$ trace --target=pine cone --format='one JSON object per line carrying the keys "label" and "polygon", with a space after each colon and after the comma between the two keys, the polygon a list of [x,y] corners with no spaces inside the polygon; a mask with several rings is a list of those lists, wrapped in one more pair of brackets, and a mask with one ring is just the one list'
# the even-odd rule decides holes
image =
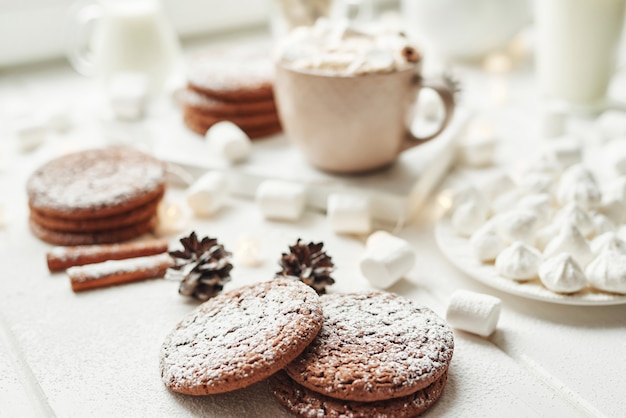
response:
{"label": "pine cone", "polygon": [[194,297],[204,302],[217,294],[223,289],[224,284],[230,280],[230,272],[234,266],[230,263],[231,253],[225,250],[222,244],[218,244],[217,239],[206,237],[199,241],[195,232],[191,232],[190,236],[179,239],[184,247],[183,251],[173,251],[169,252],[175,263],[172,269],[178,271],[182,277],[179,289],[180,294]]}
{"label": "pine cone", "polygon": [[323,246],[323,242],[317,243],[310,242],[309,244],[301,243],[301,239],[298,239],[296,244],[289,247],[291,253],[283,253],[279,263],[282,267],[282,271],[276,273],[277,276],[292,277],[301,281],[315,289],[318,294],[325,294],[327,285],[332,285],[336,281],[330,276],[334,269],[334,264],[331,258],[322,250]]}

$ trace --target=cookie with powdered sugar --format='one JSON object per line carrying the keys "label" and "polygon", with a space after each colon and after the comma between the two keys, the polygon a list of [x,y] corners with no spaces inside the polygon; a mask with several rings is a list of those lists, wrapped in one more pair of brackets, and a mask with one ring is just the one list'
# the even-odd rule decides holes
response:
{"label": "cookie with powdered sugar", "polygon": [[223,293],[202,304],[181,321],[166,338],[162,346],[160,363],[162,381],[171,391],[192,395],[207,395],[227,392],[246,387],[271,376],[296,358],[316,336],[322,324],[322,313],[319,297],[313,289],[298,281],[287,279],[275,279],[270,281],[242,287]]}
{"label": "cookie with powdered sugar", "polygon": [[288,411],[299,417],[310,417],[361,418],[384,417],[405,418],[414,417],[426,411],[438,400],[443,392],[447,379],[447,373],[430,385],[407,396],[374,402],[360,402],[335,399],[312,391],[296,383],[284,372],[280,372],[270,378],[269,383],[270,389],[275,399]]}
{"label": "cookie with powdered sugar", "polygon": [[323,295],[321,299],[324,318],[322,328],[314,341],[300,356],[285,369],[291,378],[301,385],[315,392],[338,399],[365,402],[369,402],[407,396],[434,383],[446,373],[453,354],[453,332],[446,322],[428,308],[416,304],[405,298],[385,292],[358,293]]}

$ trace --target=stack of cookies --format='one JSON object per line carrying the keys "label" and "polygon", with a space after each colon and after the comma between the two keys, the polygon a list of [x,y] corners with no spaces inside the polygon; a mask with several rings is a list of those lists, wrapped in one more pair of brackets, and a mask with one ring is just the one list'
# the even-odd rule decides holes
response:
{"label": "stack of cookies", "polygon": [[224,51],[201,55],[190,61],[189,66],[187,88],[178,92],[177,98],[183,109],[183,121],[193,131],[203,136],[212,125],[222,121],[229,121],[237,125],[252,139],[264,137],[281,131],[281,128],[274,100],[273,87],[273,66],[268,54],[237,49],[232,51]]}
{"label": "stack of cookies", "polygon": [[48,162],[33,173],[26,184],[30,210],[30,227],[35,236],[46,242],[58,245],[82,245],[119,242],[137,237],[153,229],[156,225],[157,207],[165,192],[165,170],[161,162],[148,155],[129,147],[112,147],[100,149],[92,149],[65,155]]}
{"label": "stack of cookies", "polygon": [[411,417],[424,412],[438,400],[444,389],[454,346],[452,332],[448,325],[428,308],[415,305],[408,300],[386,292],[353,293],[318,296],[311,288],[296,280],[276,279],[222,293],[200,306],[178,325],[166,339],[161,351],[161,375],[166,387],[176,392],[194,395],[216,394],[242,388],[267,378],[272,394],[281,405],[297,416],[371,417],[376,416]]}

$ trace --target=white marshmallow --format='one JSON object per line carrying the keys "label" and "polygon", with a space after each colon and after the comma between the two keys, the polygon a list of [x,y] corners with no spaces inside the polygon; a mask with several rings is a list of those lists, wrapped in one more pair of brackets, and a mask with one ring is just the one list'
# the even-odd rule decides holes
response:
{"label": "white marshmallow", "polygon": [[536,215],[530,211],[524,210],[510,210],[512,211],[505,212],[497,216],[496,224],[497,232],[507,243],[511,243],[515,241],[520,241],[531,246],[534,243],[538,220]]}
{"label": "white marshmallow", "polygon": [[297,220],[301,217],[305,207],[306,199],[306,188],[302,185],[286,181],[274,180],[266,180],[261,183],[256,191],[255,199],[262,213],[266,219],[277,220],[293,221]]}
{"label": "white marshmallow", "polygon": [[499,319],[501,308],[501,300],[493,296],[464,290],[456,290],[452,295],[447,308],[446,315],[446,320],[452,327],[482,336],[487,337],[495,331]]}
{"label": "white marshmallow", "polygon": [[585,271],[587,279],[591,286],[603,291],[626,294],[626,254],[613,248],[607,247],[600,253],[596,259],[591,262]]}
{"label": "white marshmallow", "polygon": [[451,224],[455,231],[460,235],[465,236],[469,236],[473,233],[486,222],[488,214],[487,208],[479,204],[471,202],[467,202],[459,206],[452,215]]}
{"label": "white marshmallow", "polygon": [[229,121],[221,121],[211,126],[207,131],[205,137],[209,145],[213,148],[223,157],[231,163],[235,163],[243,161],[249,157],[251,150],[251,141],[247,134],[236,125]]}
{"label": "white marshmallow", "polygon": [[15,132],[18,142],[19,149],[23,152],[31,152],[45,142],[48,134],[48,128],[45,121],[36,117],[27,117],[18,121],[15,128]]}
{"label": "white marshmallow", "polygon": [[547,259],[541,265],[538,272],[540,280],[546,288],[555,292],[564,293],[573,293],[582,290],[586,285],[586,278],[583,271],[578,263],[569,254],[564,252]]}
{"label": "white marshmallow", "polygon": [[391,286],[408,273],[414,266],[416,259],[416,253],[412,246],[406,241],[392,235],[384,233],[386,235],[378,235],[371,240],[368,239],[368,246],[359,263],[361,272],[373,287],[381,289],[385,289]]}
{"label": "white marshmallow", "polygon": [[223,205],[228,195],[228,178],[224,173],[218,172],[207,172],[191,185],[186,192],[186,199],[189,206],[196,216],[210,216],[219,210]]}
{"label": "white marshmallow", "polygon": [[546,106],[543,110],[542,108],[540,123],[541,135],[545,138],[553,138],[561,136],[564,133],[567,114],[565,110],[562,106]]}
{"label": "white marshmallow", "polygon": [[369,235],[367,239],[366,240],[366,248],[370,248],[385,240],[389,237],[393,237],[393,235],[387,232],[382,230],[378,230]]}
{"label": "white marshmallow", "polygon": [[495,259],[499,254],[502,251],[506,248],[506,243],[497,232],[495,222],[489,221],[472,234],[470,241],[470,245],[475,256],[481,261],[490,261]]}
{"label": "white marshmallow", "polygon": [[342,194],[332,194],[328,197],[327,204],[327,216],[330,222],[332,229],[337,233],[349,233],[362,234],[370,232],[371,226],[370,204],[368,197],[354,195]]}
{"label": "white marshmallow", "polygon": [[589,246],[589,245],[576,226],[565,222],[562,226],[558,235],[556,236],[549,242],[544,251],[544,257],[552,257],[562,253],[569,253],[575,261],[583,268],[585,268],[593,258],[593,255]]}
{"label": "white marshmallow", "polygon": [[487,200],[492,201],[499,196],[514,189],[515,184],[509,175],[502,171],[497,171],[490,173],[490,175],[481,182],[478,187]]}
{"label": "white marshmallow", "polygon": [[546,155],[558,162],[563,168],[567,168],[582,161],[582,147],[578,139],[570,136],[563,136],[547,142],[544,146]]}
{"label": "white marshmallow", "polygon": [[539,266],[542,261],[542,255],[538,250],[519,241],[517,241],[501,252],[496,259],[495,266],[497,272],[502,277],[518,281],[530,280],[537,277]]}
{"label": "white marshmallow", "polygon": [[144,74],[136,72],[121,72],[113,75],[109,80],[108,87],[109,102],[114,114],[117,119],[129,121],[134,121],[143,118],[146,110],[149,90],[149,78]]}

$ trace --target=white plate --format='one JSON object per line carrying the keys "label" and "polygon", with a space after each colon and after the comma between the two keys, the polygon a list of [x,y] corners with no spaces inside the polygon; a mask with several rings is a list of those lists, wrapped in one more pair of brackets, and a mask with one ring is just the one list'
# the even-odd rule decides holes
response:
{"label": "white plate", "polygon": [[508,293],[532,299],[560,304],[577,305],[609,305],[626,304],[626,295],[619,295],[595,291],[590,289],[569,295],[565,295],[552,292],[544,287],[539,280],[535,280],[524,282],[518,282],[504,278],[498,275],[493,264],[486,264],[481,262],[473,255],[468,239],[457,235],[451,226],[448,218],[443,218],[436,224],[435,235],[438,246],[449,261],[462,271],[471,277],[487,285]]}

